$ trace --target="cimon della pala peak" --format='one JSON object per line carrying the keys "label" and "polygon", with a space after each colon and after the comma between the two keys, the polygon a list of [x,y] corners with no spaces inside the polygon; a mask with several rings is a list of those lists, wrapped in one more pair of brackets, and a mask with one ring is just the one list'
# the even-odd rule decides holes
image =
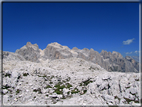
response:
{"label": "cimon della pala peak", "polygon": [[119,53],[115,51],[109,52],[103,50],[99,53],[93,49],[89,49],[85,48],[81,50],[76,47],[72,49],[66,46],[63,46],[56,42],[47,45],[47,46],[44,50],[39,49],[38,45],[27,42],[27,44],[19,49],[17,49],[15,53],[11,52],[7,52],[3,51],[2,60],[3,58],[3,70],[1,70],[3,74],[3,80],[2,89],[3,101],[2,99],[4,105],[53,105],[102,105],[119,105],[117,106],[126,105],[140,105],[140,99],[141,101],[140,92],[140,82],[139,63],[127,55],[125,58]]}

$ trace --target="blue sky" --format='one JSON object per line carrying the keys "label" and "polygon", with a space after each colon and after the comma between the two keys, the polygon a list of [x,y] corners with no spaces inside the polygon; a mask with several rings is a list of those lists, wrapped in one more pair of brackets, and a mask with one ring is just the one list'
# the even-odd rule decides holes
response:
{"label": "blue sky", "polygon": [[108,52],[116,51],[122,54],[123,56],[128,55],[137,56],[139,49],[139,3],[3,3],[3,51],[7,51],[14,52],[18,49],[25,45],[28,41],[33,44],[37,43],[40,49],[45,49],[48,44],[53,42],[57,42],[62,45],[65,45],[72,49],[74,47],[81,49],[86,48],[90,49],[92,48],[100,53],[103,50],[110,51]]}

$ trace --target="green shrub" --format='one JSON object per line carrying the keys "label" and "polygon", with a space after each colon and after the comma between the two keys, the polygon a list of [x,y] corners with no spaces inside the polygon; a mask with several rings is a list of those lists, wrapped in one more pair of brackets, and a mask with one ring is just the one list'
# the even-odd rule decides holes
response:
{"label": "green shrub", "polygon": [[75,89],[71,91],[71,94],[79,93],[80,92],[76,87]]}
{"label": "green shrub", "polygon": [[36,89],[34,89],[33,92],[38,92],[39,94],[43,94],[42,93],[40,88]]}
{"label": "green shrub", "polygon": [[7,89],[11,87],[10,85],[9,87],[7,83],[6,85],[1,88],[6,89]]}
{"label": "green shrub", "polygon": [[88,91],[87,90],[83,90],[84,94]]}
{"label": "green shrub", "polygon": [[61,82],[59,82],[53,87],[58,87],[56,88],[61,87],[59,86],[63,83]]}
{"label": "green shrub", "polygon": [[51,82],[50,80],[50,84],[53,84],[52,80]]}
{"label": "green shrub", "polygon": [[99,70],[99,68],[96,68],[90,67],[89,70]]}
{"label": "green shrub", "polygon": [[21,90],[19,89],[16,90],[16,96],[19,92],[20,93]]}
{"label": "green shrub", "polygon": [[90,83],[94,82],[89,79],[85,81],[84,80],[81,84],[80,82],[80,86],[84,86],[82,85],[86,86]]}
{"label": "green shrub", "polygon": [[72,85],[68,83],[65,85],[67,85],[67,89],[68,88],[72,87]]}
{"label": "green shrub", "polygon": [[49,85],[48,84],[45,88],[44,86],[45,89],[49,88],[53,88]]}
{"label": "green shrub", "polygon": [[29,73],[23,73],[23,76],[25,76],[29,75]]}
{"label": "green shrub", "polygon": [[12,74],[6,73],[5,77],[6,77],[8,76],[10,79],[11,75]]}
{"label": "green shrub", "polygon": [[54,91],[58,94],[63,94],[63,92],[58,90],[56,90]]}
{"label": "green shrub", "polygon": [[66,80],[66,81],[70,81],[71,78],[69,76]]}
{"label": "green shrub", "polygon": [[40,76],[42,75],[38,75],[38,77],[46,77],[46,75]]}

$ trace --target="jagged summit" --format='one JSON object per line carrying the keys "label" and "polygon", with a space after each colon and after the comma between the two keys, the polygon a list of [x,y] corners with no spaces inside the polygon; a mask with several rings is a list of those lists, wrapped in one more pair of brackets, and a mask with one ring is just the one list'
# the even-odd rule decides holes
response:
{"label": "jagged summit", "polygon": [[119,52],[114,51],[111,53],[117,57],[122,58],[124,57],[119,53]]}
{"label": "jagged summit", "polygon": [[72,50],[75,50],[73,51],[79,50],[77,47],[73,47]]}
{"label": "jagged summit", "polygon": [[62,46],[62,45],[56,42],[54,42],[47,45],[58,46],[60,46],[58,47]]}
{"label": "jagged summit", "polygon": [[85,48],[81,50],[76,47],[75,47],[71,49],[67,46],[63,46],[60,44],[56,42],[48,44],[46,48],[43,50],[39,49],[38,45],[36,44],[32,44],[31,42],[27,42],[27,44],[21,48],[16,50],[15,54],[16,53],[20,55],[25,58],[25,60],[31,61],[34,62],[39,62],[44,61],[48,59],[54,60],[55,59],[64,59],[73,57],[80,58],[84,59],[84,60],[93,62],[94,63],[99,65],[104,68],[108,71],[112,71],[127,72],[139,72],[139,63],[133,60],[129,60],[127,57],[123,58],[123,57],[119,52],[113,51],[112,53],[104,50],[101,51],[101,53],[99,53],[93,49],[91,48],[90,50],[86,48]]}

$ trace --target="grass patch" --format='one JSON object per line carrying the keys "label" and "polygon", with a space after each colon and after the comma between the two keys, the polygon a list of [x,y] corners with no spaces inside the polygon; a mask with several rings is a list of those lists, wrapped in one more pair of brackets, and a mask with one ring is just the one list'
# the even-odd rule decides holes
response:
{"label": "grass patch", "polygon": [[73,90],[71,90],[71,94],[79,93],[80,91],[76,88]]}
{"label": "grass patch", "polygon": [[19,89],[16,90],[16,95],[20,93],[21,90]]}
{"label": "grass patch", "polygon": [[18,76],[17,79],[20,79],[21,77],[22,76]]}
{"label": "grass patch", "polygon": [[49,85],[45,86],[47,87],[44,87],[44,89],[51,88],[53,88]]}
{"label": "grass patch", "polygon": [[61,85],[63,84],[60,82],[58,82],[54,87],[58,88],[54,90],[56,91],[53,92],[56,92],[58,94],[63,94],[63,88],[65,88],[65,85]]}
{"label": "grass patch", "polygon": [[89,79],[85,81],[84,80],[81,84],[80,82],[80,86],[87,86],[88,84],[94,82]]}
{"label": "grass patch", "polygon": [[56,92],[58,94],[63,94],[63,90],[57,89],[53,92]]}
{"label": "grass patch", "polygon": [[83,90],[84,94],[88,91],[87,90]]}
{"label": "grass patch", "polygon": [[57,87],[61,87],[59,86],[63,83],[62,82],[58,82],[54,87],[59,88]]}
{"label": "grass patch", "polygon": [[93,68],[92,66],[88,69],[91,70],[99,70],[99,68],[95,67],[97,68]]}
{"label": "grass patch", "polygon": [[10,85],[9,87],[7,83],[6,85],[1,88],[3,89],[7,89],[11,87]]}
{"label": "grass patch", "polygon": [[42,93],[40,88],[36,89],[34,89],[33,92],[38,92],[39,94],[43,94]]}
{"label": "grass patch", "polygon": [[46,77],[46,75],[40,76],[42,75],[38,75],[38,77]]}
{"label": "grass patch", "polygon": [[66,80],[66,81],[70,81],[71,78],[69,76]]}
{"label": "grass patch", "polygon": [[6,78],[8,76],[10,79],[11,75],[12,74],[7,73],[5,75]]}
{"label": "grass patch", "polygon": [[52,80],[51,82],[50,80],[50,84],[53,84]]}
{"label": "grass patch", "polygon": [[54,75],[52,75],[50,79],[54,78]]}
{"label": "grass patch", "polygon": [[67,85],[66,88],[68,88],[72,87],[72,85],[68,83],[65,85]]}

